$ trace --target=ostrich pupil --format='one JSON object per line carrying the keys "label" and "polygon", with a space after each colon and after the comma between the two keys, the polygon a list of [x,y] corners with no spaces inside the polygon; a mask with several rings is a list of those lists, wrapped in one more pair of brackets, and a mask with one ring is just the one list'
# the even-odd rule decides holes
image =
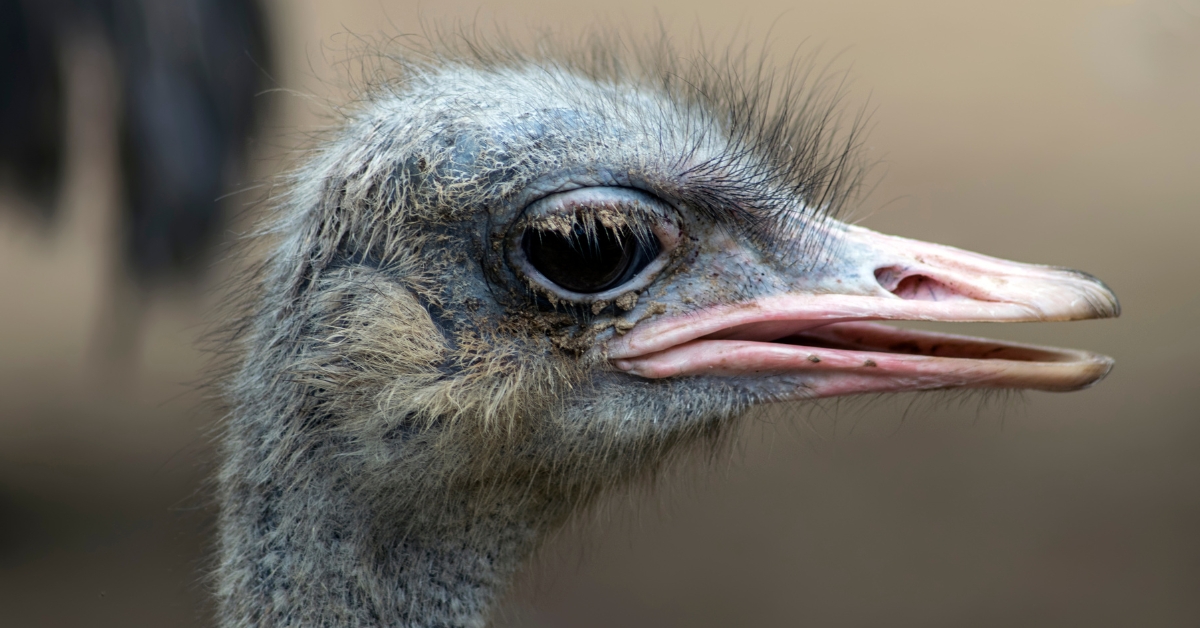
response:
{"label": "ostrich pupil", "polygon": [[530,264],[556,285],[573,292],[585,294],[599,293],[623,284],[633,278],[655,258],[658,252],[655,238],[638,238],[627,225],[617,229],[606,227],[594,219],[587,222],[576,222],[571,232],[565,235],[556,231],[528,229],[523,236],[522,247]]}

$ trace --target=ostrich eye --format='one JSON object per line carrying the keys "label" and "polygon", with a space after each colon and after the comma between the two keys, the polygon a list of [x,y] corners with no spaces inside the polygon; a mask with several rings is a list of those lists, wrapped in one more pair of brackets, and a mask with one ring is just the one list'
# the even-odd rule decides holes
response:
{"label": "ostrich eye", "polygon": [[527,261],[546,278],[561,288],[580,294],[594,294],[607,291],[627,283],[648,266],[659,254],[661,246],[653,235],[647,234],[640,237],[630,227],[622,225],[618,228],[606,226],[593,217],[575,223],[567,233],[530,228],[524,232],[521,245]]}
{"label": "ostrich eye", "polygon": [[553,302],[598,303],[611,301],[630,291],[639,291],[649,285],[666,266],[681,238],[677,212],[663,201],[638,190],[614,187],[588,187],[550,195],[530,204],[508,237],[508,259],[517,275]]}

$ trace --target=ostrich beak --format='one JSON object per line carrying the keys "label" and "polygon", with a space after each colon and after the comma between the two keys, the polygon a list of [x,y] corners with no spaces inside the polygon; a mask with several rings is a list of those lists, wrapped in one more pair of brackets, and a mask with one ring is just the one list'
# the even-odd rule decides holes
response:
{"label": "ostrich beak", "polygon": [[737,377],[796,374],[804,376],[797,397],[812,398],[864,393],[953,388],[1017,388],[1062,391],[1084,388],[1102,379],[1112,367],[1113,359],[1089,352],[1018,344],[956,335],[899,329],[869,320],[906,320],[974,322],[1068,321],[1119,316],[1117,297],[1099,280],[1079,271],[1012,262],[949,247],[877,233],[860,227],[846,226],[839,236],[837,267],[847,269],[834,283],[825,282],[817,289],[769,295],[757,299],[646,321],[608,344],[608,355],[618,369],[646,378],[698,375]]}

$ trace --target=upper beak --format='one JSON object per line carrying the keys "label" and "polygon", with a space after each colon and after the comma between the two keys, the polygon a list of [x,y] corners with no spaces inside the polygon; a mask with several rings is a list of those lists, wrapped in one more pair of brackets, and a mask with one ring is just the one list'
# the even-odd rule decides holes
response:
{"label": "upper beak", "polygon": [[788,292],[644,322],[607,344],[608,356],[619,369],[648,378],[694,375],[804,374],[804,386],[796,395],[809,398],[857,393],[961,387],[1073,390],[1101,380],[1113,366],[1110,358],[1088,352],[1022,345],[939,333],[911,331],[856,321],[879,320],[975,321],[1060,321],[1116,317],[1120,310],[1116,296],[1099,280],[1079,271],[1007,261],[949,247],[877,233],[860,227],[848,226],[839,234],[840,258],[854,279],[801,292]]}

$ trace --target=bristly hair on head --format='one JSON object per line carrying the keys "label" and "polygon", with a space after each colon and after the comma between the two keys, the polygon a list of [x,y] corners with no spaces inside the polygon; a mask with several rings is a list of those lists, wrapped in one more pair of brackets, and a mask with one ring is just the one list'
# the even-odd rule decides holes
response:
{"label": "bristly hair on head", "polygon": [[865,160],[862,149],[870,121],[866,104],[847,113],[848,71],[832,69],[833,59],[821,64],[821,49],[799,50],[779,64],[771,51],[773,42],[769,36],[756,46],[741,34],[710,39],[697,29],[686,47],[677,45],[663,22],[643,36],[631,35],[632,29],[601,25],[570,33],[542,28],[518,37],[498,24],[485,28],[476,22],[439,25],[423,21],[420,34],[407,34],[375,40],[355,35],[357,53],[345,53],[355,102],[369,102],[382,92],[403,93],[408,79],[455,65],[491,71],[539,67],[566,72],[596,82],[663,94],[696,128],[683,130],[698,135],[721,133],[727,150],[719,157],[696,161],[680,154],[690,204],[695,210],[712,216],[733,213],[759,244],[818,264],[827,251],[829,230],[806,228],[840,215],[870,190],[862,184],[876,164]]}

